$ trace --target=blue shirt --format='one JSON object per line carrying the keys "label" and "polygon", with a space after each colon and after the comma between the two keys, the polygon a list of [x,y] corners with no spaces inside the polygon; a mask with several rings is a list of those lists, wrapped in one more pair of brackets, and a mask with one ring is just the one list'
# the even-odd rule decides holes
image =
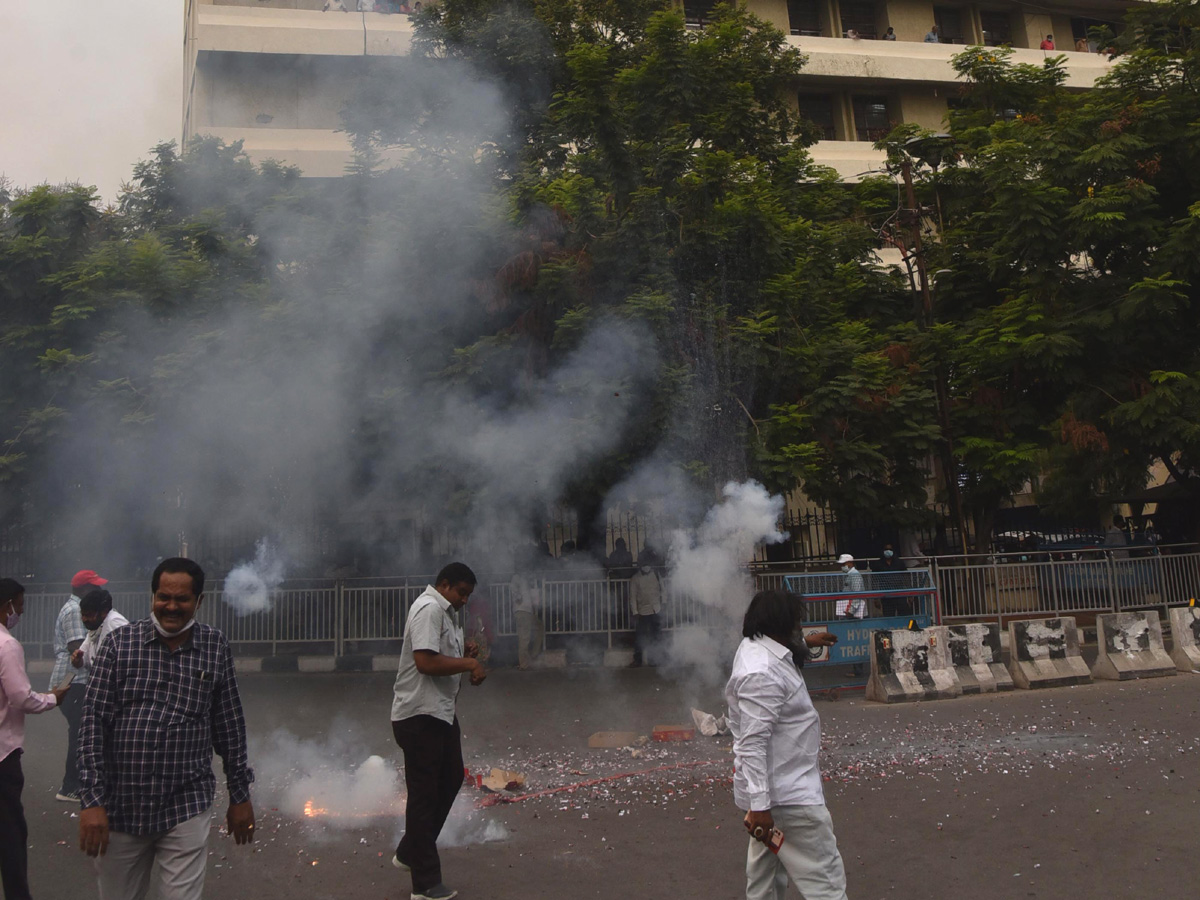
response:
{"label": "blue shirt", "polygon": [[245,726],[230,647],[223,634],[211,626],[195,623],[185,644],[171,651],[158,636],[149,618],[113,631],[99,648],[87,688],[79,738],[79,762],[82,808],[105,807],[111,829],[134,835],[160,834],[212,807],[216,781],[212,769],[213,750],[222,757],[231,805],[247,801],[254,772],[248,767]]}

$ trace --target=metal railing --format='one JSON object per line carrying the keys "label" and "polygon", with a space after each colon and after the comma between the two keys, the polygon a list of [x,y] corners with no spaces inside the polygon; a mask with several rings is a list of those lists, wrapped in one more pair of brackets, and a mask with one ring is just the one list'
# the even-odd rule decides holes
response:
{"label": "metal railing", "polygon": [[[1051,554],[958,556],[919,560],[931,572],[939,594],[941,621],[1003,621],[1012,617],[1107,612],[1179,605],[1200,594],[1200,551],[1160,553],[1131,558],[1103,551],[1079,551],[1070,559],[1051,558]],[[242,616],[225,601],[221,582],[208,586],[197,619],[220,628],[241,655],[398,653],[409,609],[430,581],[425,576],[369,579],[321,579],[291,583],[271,593],[270,609]],[[594,572],[577,576],[557,572],[543,580],[541,614],[549,639],[585,636],[610,648],[628,643],[633,631],[627,579],[596,577]],[[30,658],[51,657],[55,617],[70,591],[64,585],[27,585],[25,612],[18,634]],[[664,578],[663,627],[666,631],[692,627],[728,629],[741,617],[677,591]],[[464,619],[481,616],[495,637],[508,638],[517,634],[508,575],[484,576]],[[785,589],[787,576],[808,575],[806,582],[822,582],[811,573],[824,569],[831,590],[840,590],[843,576],[828,563],[752,566],[751,573],[756,589]],[[151,604],[148,586],[110,583],[115,607],[132,620],[147,616]],[[865,580],[894,577],[863,570]],[[466,620],[468,632],[476,624]]]}

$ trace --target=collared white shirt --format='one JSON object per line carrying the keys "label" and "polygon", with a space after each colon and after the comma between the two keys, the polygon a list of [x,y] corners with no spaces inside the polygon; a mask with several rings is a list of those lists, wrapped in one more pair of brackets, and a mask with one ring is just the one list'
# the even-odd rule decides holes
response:
{"label": "collared white shirt", "polygon": [[452,605],[432,586],[428,586],[412,605],[406,623],[391,712],[391,721],[399,721],[419,715],[429,715],[451,724],[455,717],[455,704],[462,674],[444,676],[425,675],[417,671],[413,654],[414,650],[430,650],[449,657],[464,657],[463,631],[452,618]]}
{"label": "collared white shirt", "polygon": [[[835,615],[839,617],[849,616],[861,619],[866,616],[866,600],[859,598],[849,600],[837,600],[835,607]],[[864,580],[862,574],[852,565],[844,575],[842,591],[849,593],[859,593],[864,591]]]}
{"label": "collared white shirt", "polygon": [[795,665],[791,652],[773,639],[764,637],[743,639],[737,651],[726,690],[729,723],[734,739],[735,772],[733,797],[741,810],[763,811],[777,806],[818,805],[825,803],[818,761],[820,742],[820,721],[800,671]]}
{"label": "collared white shirt", "polygon": [[129,621],[115,609],[110,609],[104,620],[98,628],[89,632],[82,645],[83,655],[83,669],[90,671],[100,646],[108,635],[117,628],[128,625]]}

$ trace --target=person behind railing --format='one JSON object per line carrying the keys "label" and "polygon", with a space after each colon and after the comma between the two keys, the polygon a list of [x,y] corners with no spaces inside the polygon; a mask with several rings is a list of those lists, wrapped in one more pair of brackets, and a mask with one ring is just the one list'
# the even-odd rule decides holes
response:
{"label": "person behind railing", "polygon": [[531,574],[516,573],[510,583],[510,595],[512,600],[517,636],[518,668],[525,671],[540,655],[544,646],[545,627],[540,615],[542,603],[541,581]]}
{"label": "person behind railing", "polygon": [[1111,525],[1106,530],[1104,544],[1105,548],[1112,548],[1108,550],[1112,559],[1126,559],[1130,556],[1127,549],[1128,541],[1124,517],[1114,514]]}
{"label": "person behind railing", "polygon": [[[880,558],[871,562],[871,571],[877,573],[898,573],[906,571],[907,567],[895,552],[893,547],[890,543],[885,545]],[[912,608],[911,597],[905,596],[881,598],[881,611],[884,616],[904,616],[912,614]],[[884,590],[892,590],[902,587],[899,577],[881,579],[882,583],[879,587]]]}
{"label": "person behind railing", "polygon": [[628,579],[635,573],[634,558],[623,538],[617,538],[614,543],[614,549],[605,562],[609,579]]}
{"label": "person behind railing", "polygon": [[929,43],[940,43],[940,39],[938,26],[934,24],[924,37],[924,42]]}
{"label": "person behind railing", "polygon": [[[837,559],[843,574],[841,590],[845,593],[858,594],[864,592],[864,580],[862,575],[856,567],[854,557],[850,554],[844,553]],[[855,618],[860,619],[866,617],[866,600],[860,597],[836,601],[835,614],[838,618]]]}
{"label": "person behind railing", "polygon": [[882,40],[887,41],[896,41],[897,37],[894,31],[894,27],[889,26],[886,31],[884,35],[882,36]]}
{"label": "person behind railing", "polygon": [[657,650],[662,630],[660,613],[663,599],[662,579],[654,567],[658,556],[648,547],[642,550],[639,559],[639,570],[631,577],[629,585],[629,597],[630,613],[634,620],[635,642],[632,666],[657,665]]}
{"label": "person behind railing", "polygon": [[343,0],[325,0],[322,11],[336,11],[349,12]]}
{"label": "person behind railing", "polygon": [[1044,51],[1053,51],[1056,49],[1052,34],[1047,34],[1045,39],[1040,43],[1039,48]]}

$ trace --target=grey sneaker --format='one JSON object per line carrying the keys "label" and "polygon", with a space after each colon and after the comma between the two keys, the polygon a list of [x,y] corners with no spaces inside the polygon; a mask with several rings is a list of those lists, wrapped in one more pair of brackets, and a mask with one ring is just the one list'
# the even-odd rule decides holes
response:
{"label": "grey sneaker", "polygon": [[398,855],[394,855],[392,862],[393,866],[402,871],[410,871],[410,867],[399,859]]}
{"label": "grey sneaker", "polygon": [[414,891],[411,895],[411,900],[450,900],[457,896],[457,891],[448,887],[443,884],[439,884],[420,892]]}
{"label": "grey sneaker", "polygon": [[80,803],[80,795],[77,793],[68,793],[59,791],[56,795],[55,799],[58,801],[74,803]]}

